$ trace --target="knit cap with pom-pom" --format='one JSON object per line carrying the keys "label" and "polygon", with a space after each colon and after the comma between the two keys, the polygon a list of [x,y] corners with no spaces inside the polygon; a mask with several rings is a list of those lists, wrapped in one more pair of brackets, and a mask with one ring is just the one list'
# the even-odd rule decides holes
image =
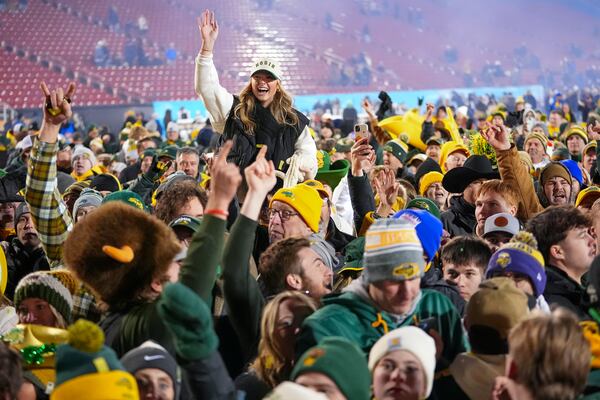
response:
{"label": "knit cap with pom-pom", "polygon": [[546,273],[544,267],[545,264],[543,256],[537,247],[537,241],[532,233],[524,231],[519,231],[512,239],[493,254],[488,264],[486,274],[486,278],[491,278],[497,276],[504,276],[517,273],[522,275],[526,275],[529,279],[536,297],[542,294],[544,290],[546,282]]}
{"label": "knit cap with pom-pom", "polygon": [[68,343],[74,348],[83,352],[92,353],[99,352],[103,345],[105,337],[103,332],[98,325],[86,320],[81,319],[68,328],[69,338]]}
{"label": "knit cap with pom-pom", "polygon": [[56,352],[56,386],[83,375],[107,372],[117,370],[124,370],[115,352],[110,348],[104,345],[104,333],[98,325],[86,320],[81,319],[68,328],[69,339],[66,345],[59,346]]}

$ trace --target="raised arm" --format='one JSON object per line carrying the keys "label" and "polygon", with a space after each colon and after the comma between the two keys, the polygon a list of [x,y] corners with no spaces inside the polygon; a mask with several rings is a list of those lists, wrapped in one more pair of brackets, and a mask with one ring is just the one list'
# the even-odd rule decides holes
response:
{"label": "raised arm", "polygon": [[519,208],[517,217],[525,222],[535,214],[543,210],[536,194],[532,179],[525,165],[520,159],[516,147],[509,142],[509,133],[507,128],[494,126],[488,123],[482,133],[482,135],[495,150],[497,158],[498,169],[502,180],[509,184],[519,192]]}
{"label": "raised arm", "polygon": [[202,47],[195,61],[195,92],[203,101],[207,109],[211,116],[211,122],[215,131],[219,133],[223,133],[225,122],[233,104],[233,95],[220,85],[218,74],[213,62],[213,51],[219,32],[219,26],[213,11],[205,10],[198,19],[198,26],[201,34],[202,42]]}
{"label": "raised arm", "polygon": [[242,180],[238,167],[234,164],[225,162],[233,143],[229,141],[224,144],[219,154],[215,159],[211,169],[211,190],[200,230],[194,235],[180,273],[180,282],[192,289],[209,305],[212,300],[212,292],[216,278],[217,267],[222,258],[224,243],[224,236],[229,206]]}
{"label": "raised arm", "polygon": [[58,135],[61,124],[72,116],[70,101],[76,90],[74,82],[69,84],[66,93],[60,88],[51,91],[43,81],[40,85],[43,98],[43,121],[38,140],[35,140],[30,157],[26,182],[25,199],[29,205],[34,223],[38,231],[40,239],[49,261],[53,264],[61,263],[62,256],[62,246],[72,226],[72,220],[67,208],[58,190],[57,179],[56,157],[58,150]]}
{"label": "raised arm", "polygon": [[382,146],[393,138],[378,125],[378,118],[373,109],[372,105],[368,99],[364,99],[361,105],[362,105],[363,110],[367,113],[371,127],[371,131],[372,131],[379,145]]}
{"label": "raised arm", "polygon": [[260,322],[263,308],[265,301],[255,279],[250,273],[248,266],[248,261],[253,249],[258,218],[264,200],[276,182],[274,163],[265,159],[267,148],[263,146],[257,156],[256,161],[245,170],[245,177],[249,188],[240,212],[240,215],[233,226],[224,251],[223,262],[223,281],[225,300],[228,306],[230,320],[239,338],[243,349],[249,355],[255,352],[260,335]]}
{"label": "raised arm", "polygon": [[422,125],[422,129],[420,137],[424,144],[428,139],[434,136],[434,132],[432,120],[432,116],[434,108],[433,104],[428,103],[426,106],[426,110],[425,119]]}
{"label": "raised arm", "polygon": [[351,172],[348,177],[349,191],[352,205],[354,212],[354,219],[356,232],[360,232],[363,221],[367,215],[376,210],[374,195],[367,175],[375,163],[375,153],[373,149],[369,144],[367,138],[362,138],[355,142],[351,150]]}

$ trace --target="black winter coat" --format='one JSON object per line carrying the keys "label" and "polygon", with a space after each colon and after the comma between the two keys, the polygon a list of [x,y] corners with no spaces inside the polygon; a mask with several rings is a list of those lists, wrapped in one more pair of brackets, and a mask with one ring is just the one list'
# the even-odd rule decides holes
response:
{"label": "black winter coat", "polygon": [[546,268],[547,281],[544,292],[544,296],[549,305],[554,305],[564,307],[575,313],[581,320],[588,320],[590,317],[587,312],[587,308],[588,300],[585,288],[571,278],[562,270],[549,264]]}
{"label": "black winter coat", "polygon": [[27,249],[16,237],[10,242],[2,242],[2,246],[5,252],[7,261],[8,281],[4,294],[11,300],[13,300],[15,289],[21,279],[26,275],[33,272],[41,271],[50,269],[49,263],[42,246],[35,249]]}
{"label": "black winter coat", "polygon": [[441,214],[441,219],[445,230],[449,233],[452,238],[457,236],[473,234],[476,225],[475,210],[475,206],[466,202],[463,196],[459,196],[457,197],[453,197],[450,201],[450,208]]}

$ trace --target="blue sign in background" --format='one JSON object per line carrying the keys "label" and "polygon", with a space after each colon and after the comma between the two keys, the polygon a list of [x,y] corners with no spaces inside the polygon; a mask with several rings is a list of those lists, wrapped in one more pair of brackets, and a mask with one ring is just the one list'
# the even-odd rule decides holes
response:
{"label": "blue sign in background", "polygon": [[[494,95],[497,99],[505,93],[510,92],[516,97],[524,95],[528,90],[540,102],[544,97],[544,88],[539,85],[533,85],[531,86],[497,87],[421,90],[419,91],[395,91],[387,92],[395,103],[403,103],[409,107],[415,107],[419,97],[424,97],[426,103],[429,102],[435,103],[440,97],[450,99],[454,91],[463,96],[472,93],[479,95]],[[349,101],[358,109],[360,109],[360,104],[365,96],[369,96],[372,100],[376,100],[379,92],[359,92],[357,93],[334,93],[311,95],[294,96],[294,107],[305,113],[310,112],[315,104],[319,101],[323,102],[327,100],[339,99],[342,109]],[[203,102],[199,100],[158,101],[153,103],[154,111],[161,117],[167,109],[171,109],[173,117],[177,117],[177,112],[182,106],[191,112],[191,116],[195,116],[199,113],[203,117],[207,117],[207,112]]]}

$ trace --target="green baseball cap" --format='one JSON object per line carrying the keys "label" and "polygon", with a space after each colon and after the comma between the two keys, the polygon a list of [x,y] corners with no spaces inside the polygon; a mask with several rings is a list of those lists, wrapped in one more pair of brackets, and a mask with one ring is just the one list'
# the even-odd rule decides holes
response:
{"label": "green baseball cap", "polygon": [[142,211],[146,211],[145,205],[143,200],[140,195],[132,191],[126,190],[120,190],[112,193],[103,198],[102,204],[104,204],[113,201],[120,201],[130,205]]}
{"label": "green baseball cap", "polygon": [[184,227],[189,229],[195,233],[200,229],[201,224],[202,220],[188,215],[181,215],[175,219],[170,222],[168,226],[172,228],[179,227]]}
{"label": "green baseball cap", "polygon": [[416,197],[416,198],[408,202],[405,208],[408,209],[419,209],[424,210],[429,212],[437,218],[440,219],[441,217],[440,211],[438,206],[430,199],[422,197]]}

